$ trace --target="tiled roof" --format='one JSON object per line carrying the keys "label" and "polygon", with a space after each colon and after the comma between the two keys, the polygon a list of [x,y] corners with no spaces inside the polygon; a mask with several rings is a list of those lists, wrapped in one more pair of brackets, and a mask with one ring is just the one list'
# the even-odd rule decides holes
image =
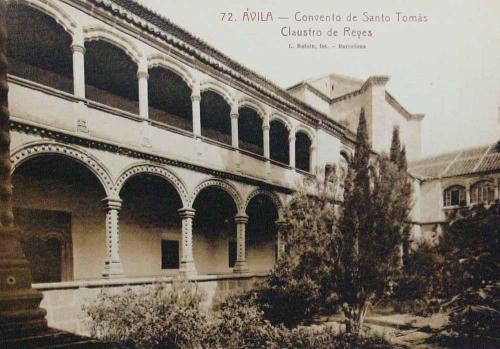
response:
{"label": "tiled roof", "polygon": [[409,164],[409,172],[418,178],[427,179],[450,177],[480,173],[485,173],[489,172],[500,171],[500,150],[497,144],[490,144],[492,145],[481,146],[447,153],[421,159]]}

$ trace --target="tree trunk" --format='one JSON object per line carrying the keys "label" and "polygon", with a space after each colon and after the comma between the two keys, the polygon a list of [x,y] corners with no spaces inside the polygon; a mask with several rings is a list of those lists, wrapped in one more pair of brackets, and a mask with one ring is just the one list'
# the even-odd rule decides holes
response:
{"label": "tree trunk", "polygon": [[359,304],[352,306],[348,306],[343,308],[343,310],[346,322],[346,332],[351,334],[358,335],[362,332],[362,329],[368,308],[368,302],[360,302]]}

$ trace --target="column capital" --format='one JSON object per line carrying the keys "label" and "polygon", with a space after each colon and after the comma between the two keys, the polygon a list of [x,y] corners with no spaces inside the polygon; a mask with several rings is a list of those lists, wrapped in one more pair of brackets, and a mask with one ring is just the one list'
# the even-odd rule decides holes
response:
{"label": "column capital", "polygon": [[141,70],[137,72],[137,75],[138,79],[146,79],[146,81],[149,77],[149,74],[147,70],[145,71],[146,70]]}
{"label": "column capital", "polygon": [[120,209],[122,205],[122,200],[119,198],[107,197],[102,200],[104,207],[104,208],[109,210],[111,209],[120,210]]}
{"label": "column capital", "polygon": [[231,111],[230,115],[231,119],[238,119],[239,117],[239,115],[238,110],[235,110],[231,109]]}
{"label": "column capital", "polygon": [[294,133],[290,133],[288,138],[289,140],[289,142],[293,142],[297,139],[296,138]]}
{"label": "column capital", "polygon": [[239,214],[234,217],[236,225],[237,224],[244,224],[248,223],[248,219],[249,219],[248,215],[244,214]]}
{"label": "column capital", "polygon": [[201,100],[201,96],[200,94],[196,94],[193,92],[191,96],[191,100],[192,102],[196,102]]}
{"label": "column capital", "polygon": [[85,54],[86,50],[84,44],[77,43],[73,43],[71,46],[72,52],[74,53],[78,53]]}
{"label": "column capital", "polygon": [[181,218],[194,218],[196,210],[192,208],[182,208],[178,210],[178,212]]}
{"label": "column capital", "polygon": [[262,124],[262,128],[265,132],[265,130],[269,130],[270,128],[270,126],[269,121],[264,119]]}

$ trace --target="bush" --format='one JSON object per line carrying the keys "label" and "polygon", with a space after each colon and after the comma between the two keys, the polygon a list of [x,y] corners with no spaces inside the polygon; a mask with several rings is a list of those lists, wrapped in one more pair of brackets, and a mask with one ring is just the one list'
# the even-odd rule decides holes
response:
{"label": "bush", "polygon": [[233,295],[228,297],[216,306],[214,314],[215,318],[211,327],[212,332],[208,340],[210,347],[217,348],[278,348],[277,344],[284,331],[280,328],[272,326],[270,322],[264,319],[262,311],[260,311],[248,294],[242,295]]}
{"label": "bush", "polygon": [[[289,328],[295,327],[299,324],[309,322],[320,312],[322,303],[321,291],[317,284],[311,279],[306,277],[299,279],[282,275],[288,272],[286,268],[279,265],[269,277],[267,281],[254,291],[255,301],[264,314],[265,318],[275,325],[282,324]],[[280,264],[284,264],[285,260],[280,260]]]}
{"label": "bush", "polygon": [[192,348],[201,345],[209,330],[207,316],[204,312],[200,311],[200,304],[204,297],[193,284],[181,283],[174,283],[170,289],[164,284],[159,284],[134,290],[130,289],[113,294],[108,290],[101,291],[96,300],[82,308],[89,318],[88,325],[92,336],[108,341],[119,342],[135,347],[154,348]]}
{"label": "bush", "polygon": [[500,337],[498,333],[498,328],[500,328],[500,282],[494,284],[490,284],[478,289],[470,288],[453,298],[450,302],[445,305],[450,311],[450,318],[448,327],[456,336],[474,338],[487,338],[496,339],[497,343],[500,343]]}
{"label": "bush", "polygon": [[211,313],[201,312],[200,305],[203,297],[194,285],[184,282],[172,284],[171,289],[163,284],[113,293],[109,290],[103,290],[93,302],[83,308],[89,317],[88,321],[92,336],[105,340],[119,343],[131,348],[159,348],[254,349],[259,348],[280,349],[284,348],[331,349],[363,348],[368,349],[390,349],[401,348],[376,337],[359,337],[347,335],[339,335],[329,326],[318,327],[314,329],[303,327],[291,330],[281,326],[274,326],[264,318],[264,313],[259,309],[255,293],[249,292],[230,296],[214,306]]}
{"label": "bush", "polygon": [[366,337],[347,334],[339,334],[330,326],[326,326],[313,329],[304,327],[295,329],[285,332],[281,344],[280,348],[293,348],[316,349],[397,349],[406,347],[393,344],[388,342],[384,339],[372,336]]}

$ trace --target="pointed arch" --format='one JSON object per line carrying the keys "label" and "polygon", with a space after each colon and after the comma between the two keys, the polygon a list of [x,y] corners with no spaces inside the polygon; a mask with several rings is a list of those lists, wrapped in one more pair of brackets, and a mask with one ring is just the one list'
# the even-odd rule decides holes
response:
{"label": "pointed arch", "polygon": [[30,159],[38,156],[54,154],[64,156],[76,161],[83,165],[93,173],[101,183],[107,196],[111,196],[114,183],[108,169],[96,158],[78,147],[53,141],[45,141],[43,142],[35,142],[26,144],[13,150],[11,155],[12,167],[12,173],[23,163]]}

